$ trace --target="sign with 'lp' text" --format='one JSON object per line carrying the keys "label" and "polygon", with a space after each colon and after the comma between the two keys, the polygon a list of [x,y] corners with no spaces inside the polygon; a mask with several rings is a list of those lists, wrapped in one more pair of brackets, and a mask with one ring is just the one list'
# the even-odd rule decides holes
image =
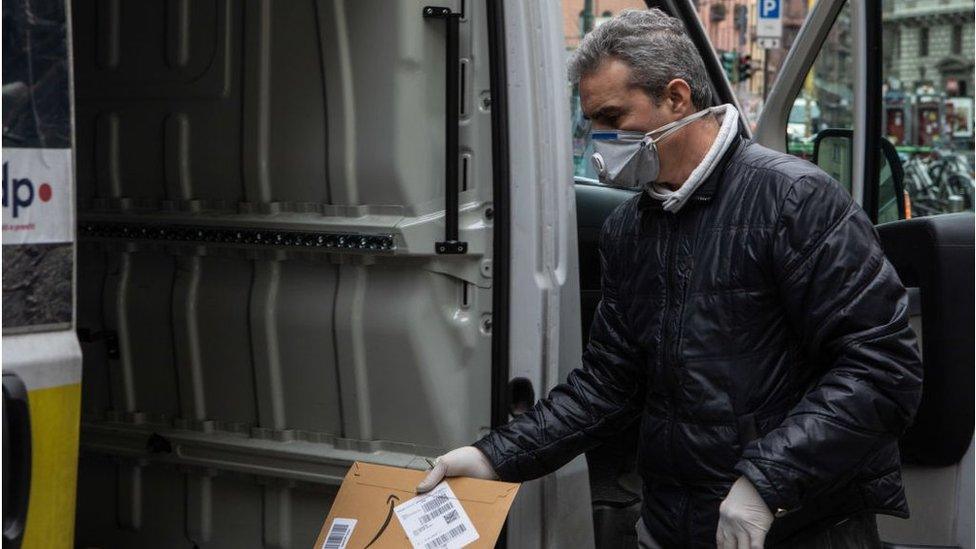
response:
{"label": "sign with 'lp' text", "polygon": [[71,149],[2,148],[2,198],[3,214],[2,241],[4,245],[15,244],[34,244],[72,242],[74,233],[74,202],[72,194],[72,160]]}

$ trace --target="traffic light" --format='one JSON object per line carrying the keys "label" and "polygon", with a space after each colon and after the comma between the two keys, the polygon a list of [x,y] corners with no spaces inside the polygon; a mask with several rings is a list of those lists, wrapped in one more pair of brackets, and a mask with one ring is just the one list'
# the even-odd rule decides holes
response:
{"label": "traffic light", "polygon": [[737,56],[735,52],[721,52],[720,57],[722,66],[730,82],[735,82],[735,75]]}
{"label": "traffic light", "polygon": [[738,57],[738,81],[741,82],[748,80],[752,75],[753,68],[751,55],[743,54]]}

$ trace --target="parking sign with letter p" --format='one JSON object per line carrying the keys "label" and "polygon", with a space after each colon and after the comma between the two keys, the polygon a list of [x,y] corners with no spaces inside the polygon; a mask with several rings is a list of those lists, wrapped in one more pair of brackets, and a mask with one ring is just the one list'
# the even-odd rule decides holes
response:
{"label": "parking sign with letter p", "polygon": [[761,41],[764,39],[774,39],[778,41],[782,35],[781,0],[759,0],[759,5],[757,27],[757,38]]}

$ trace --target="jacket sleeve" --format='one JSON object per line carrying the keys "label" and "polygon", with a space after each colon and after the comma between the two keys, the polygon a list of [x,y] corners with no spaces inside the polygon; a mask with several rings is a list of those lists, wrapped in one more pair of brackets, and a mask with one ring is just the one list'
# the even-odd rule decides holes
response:
{"label": "jacket sleeve", "polygon": [[849,482],[868,458],[883,446],[896,440],[912,422],[921,396],[922,369],[915,335],[908,323],[907,294],[892,265],[886,260],[871,222],[839,184],[823,173],[796,180],[782,203],[771,246],[773,273],[784,307],[785,319],[799,341],[806,363],[817,369],[811,387],[778,427],[746,446],[735,470],[750,480],[772,511],[784,514],[801,507],[804,501]]}
{"label": "jacket sleeve", "polygon": [[632,339],[618,303],[618,289],[615,277],[617,268],[613,256],[619,246],[613,215],[604,226],[601,235],[602,296],[595,313],[588,344],[582,355],[582,366],[573,370],[565,383],[556,386],[547,397],[538,401],[530,410],[516,417],[506,425],[495,429],[473,445],[484,453],[501,479],[508,481],[525,481],[540,477],[554,471],[580,454],[623,430],[639,412],[643,397],[644,375],[639,349]]}

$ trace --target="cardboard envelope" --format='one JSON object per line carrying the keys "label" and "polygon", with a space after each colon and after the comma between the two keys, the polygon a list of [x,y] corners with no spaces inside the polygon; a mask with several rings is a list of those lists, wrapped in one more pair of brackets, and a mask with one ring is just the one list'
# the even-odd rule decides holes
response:
{"label": "cardboard envelope", "polygon": [[[411,543],[399,520],[394,508],[416,497],[415,488],[427,473],[422,471],[355,462],[347,473],[315,544],[315,549],[339,547],[338,540],[343,540],[342,547],[359,549],[410,548]],[[457,477],[448,479],[447,483],[477,531],[478,539],[464,547],[479,548],[490,548],[494,546],[508,512],[519,488],[519,484]]]}

